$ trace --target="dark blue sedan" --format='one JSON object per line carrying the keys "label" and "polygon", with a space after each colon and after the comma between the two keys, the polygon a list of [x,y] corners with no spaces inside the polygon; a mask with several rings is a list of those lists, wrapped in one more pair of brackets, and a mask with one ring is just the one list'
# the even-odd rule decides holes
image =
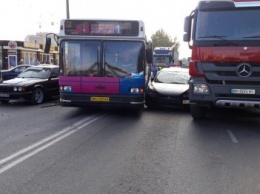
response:
{"label": "dark blue sedan", "polygon": [[22,72],[29,67],[32,67],[32,65],[19,65],[17,66],[7,70],[1,70],[0,75],[0,83],[5,80],[7,80],[12,79],[16,77]]}

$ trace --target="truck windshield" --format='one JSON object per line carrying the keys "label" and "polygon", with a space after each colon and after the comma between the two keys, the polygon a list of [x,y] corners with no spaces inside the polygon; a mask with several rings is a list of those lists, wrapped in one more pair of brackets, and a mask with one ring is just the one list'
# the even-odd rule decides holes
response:
{"label": "truck windshield", "polygon": [[252,9],[250,10],[240,9],[238,10],[212,11],[199,11],[198,13],[196,25],[196,31],[195,40],[217,40],[221,41],[220,37],[225,37],[225,39],[232,40],[256,39],[259,38],[260,40],[260,22],[255,18],[260,18],[260,9]]}

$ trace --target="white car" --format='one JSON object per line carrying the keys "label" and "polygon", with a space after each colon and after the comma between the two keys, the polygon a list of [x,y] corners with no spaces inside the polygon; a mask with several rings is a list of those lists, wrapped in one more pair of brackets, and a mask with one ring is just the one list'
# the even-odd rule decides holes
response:
{"label": "white car", "polygon": [[169,67],[171,68],[164,68],[159,71],[158,72],[155,78],[150,78],[148,85],[147,89],[146,87],[145,103],[148,108],[157,107],[178,107],[182,108],[189,107],[188,91],[189,87],[188,81],[190,80],[189,70],[185,68],[173,67]]}

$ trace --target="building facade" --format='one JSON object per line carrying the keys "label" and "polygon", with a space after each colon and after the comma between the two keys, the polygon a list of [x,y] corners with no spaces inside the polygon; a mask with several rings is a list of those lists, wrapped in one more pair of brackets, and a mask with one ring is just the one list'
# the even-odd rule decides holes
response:
{"label": "building facade", "polygon": [[8,69],[16,66],[20,64],[25,64],[36,65],[44,63],[49,63],[57,65],[59,64],[58,50],[58,46],[52,46],[50,50],[50,53],[44,53],[45,44],[40,44],[22,41],[16,41],[0,40],[0,70],[4,69]]}

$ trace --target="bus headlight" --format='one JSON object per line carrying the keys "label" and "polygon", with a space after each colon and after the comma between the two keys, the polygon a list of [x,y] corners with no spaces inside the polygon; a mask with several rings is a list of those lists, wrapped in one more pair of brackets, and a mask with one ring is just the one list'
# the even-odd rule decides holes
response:
{"label": "bus headlight", "polygon": [[130,92],[133,93],[144,93],[144,89],[142,88],[131,88]]}
{"label": "bus headlight", "polygon": [[60,86],[60,91],[67,92],[72,92],[72,87],[70,86]]}
{"label": "bus headlight", "polygon": [[193,87],[193,93],[200,94],[209,94],[210,93],[209,88],[207,84],[194,84]]}

